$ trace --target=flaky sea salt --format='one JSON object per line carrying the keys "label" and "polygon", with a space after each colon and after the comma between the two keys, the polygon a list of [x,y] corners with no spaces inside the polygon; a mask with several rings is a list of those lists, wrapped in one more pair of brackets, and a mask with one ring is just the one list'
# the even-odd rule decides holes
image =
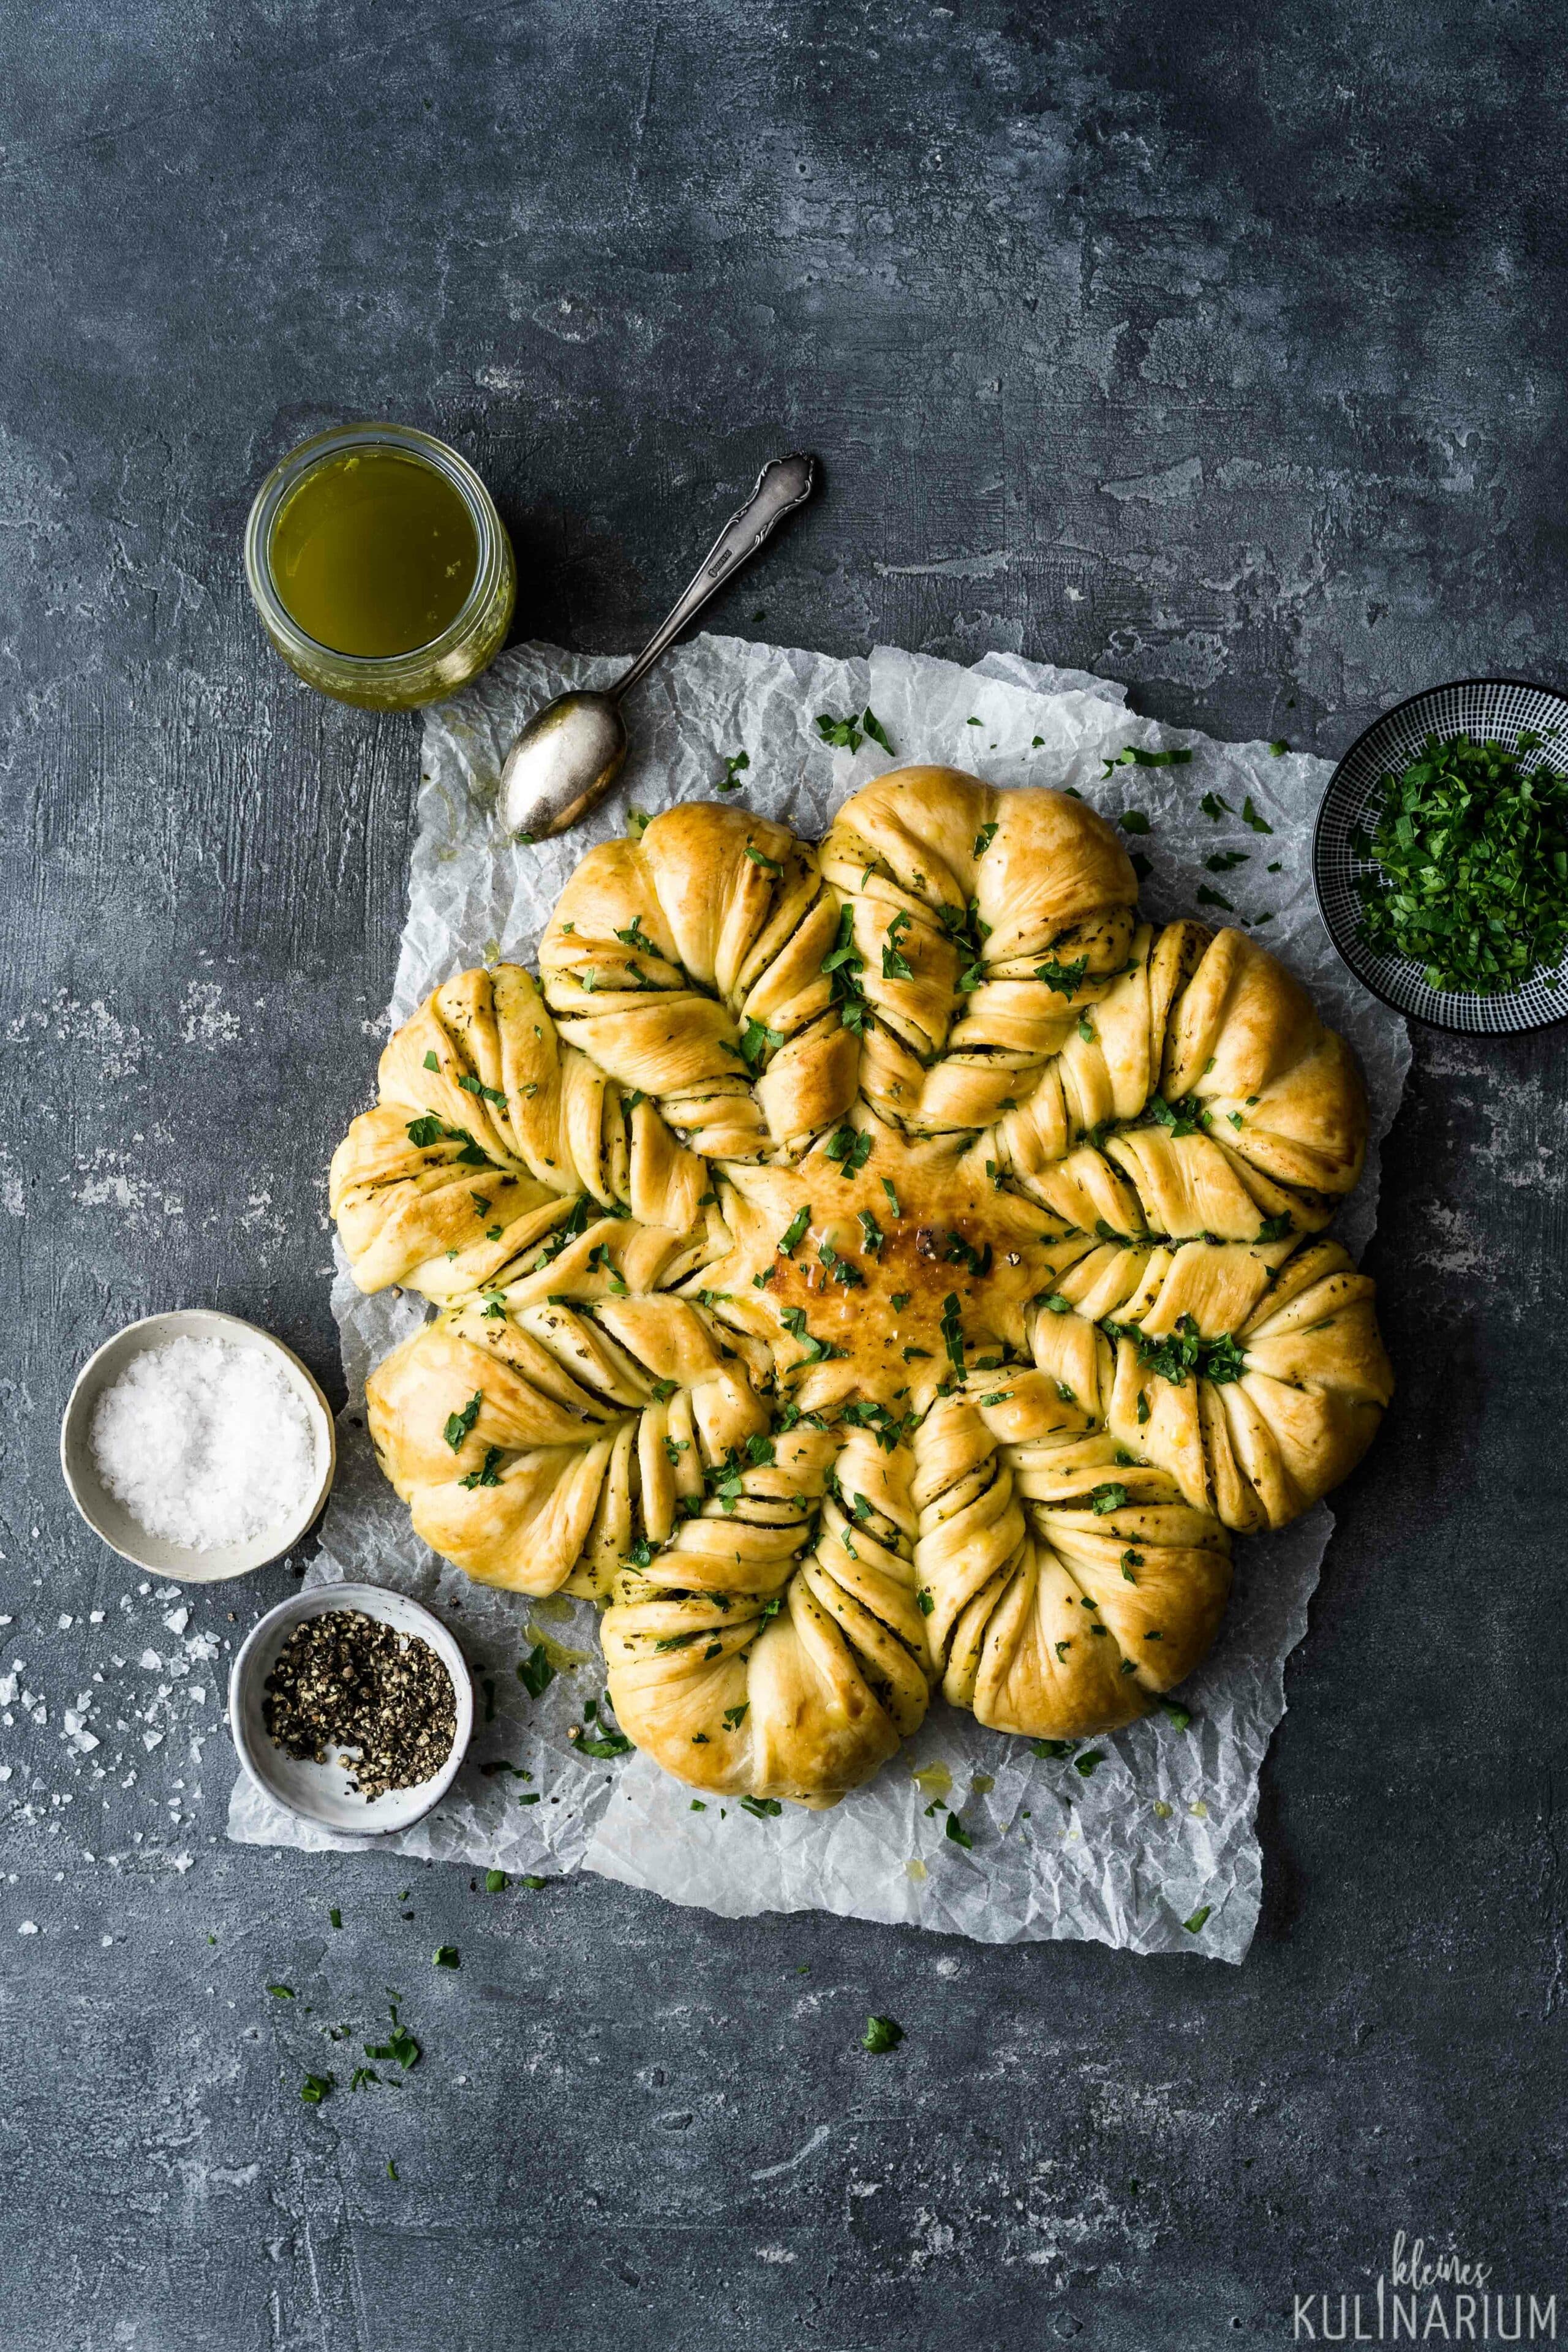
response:
{"label": "flaky sea salt", "polygon": [[317,1484],[319,1463],[312,1423],[292,1384],[266,1354],[215,1339],[181,1338],[136,1356],[99,1401],[90,1430],[92,1452],[102,1483],[149,1534],[197,1551],[251,1540],[297,1516]]}

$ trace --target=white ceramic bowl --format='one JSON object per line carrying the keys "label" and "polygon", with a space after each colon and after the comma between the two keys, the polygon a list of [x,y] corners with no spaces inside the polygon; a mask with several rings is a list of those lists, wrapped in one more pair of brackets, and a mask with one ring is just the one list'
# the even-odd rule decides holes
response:
{"label": "white ceramic bowl", "polygon": [[[230,1673],[229,1723],[242,1768],[265,1796],[305,1818],[331,1829],[365,1836],[405,1830],[434,1808],[454,1780],[471,1738],[474,1716],[472,1685],[467,1663],[456,1638],[434,1614],[407,1595],[371,1585],[347,1582],[320,1585],[294,1595],[259,1619],[241,1647]],[[287,1639],[303,1619],[338,1610],[356,1610],[427,1642],[443,1662],[452,1681],[457,1707],[453,1748],[443,1769],[428,1780],[368,1800],[349,1788],[350,1769],[333,1755],[324,1763],[294,1759],[272,1743],[262,1714],[265,1683]]]}
{"label": "white ceramic bowl", "polygon": [[[60,1449],[64,1478],[80,1515],[107,1545],[141,1569],[179,1580],[205,1583],[244,1575],[283,1555],[307,1533],[325,1503],[335,1473],[335,1430],[327,1401],[309,1370],[283,1343],[249,1323],[215,1310],[187,1309],[146,1318],[120,1331],[95,1351],[77,1377],[62,1420]],[[247,1543],[196,1550],[151,1535],[107,1489],[99,1475],[89,1437],[97,1401],[136,1355],[180,1338],[214,1339],[266,1355],[290,1382],[311,1421],[321,1477],[301,1508]]]}

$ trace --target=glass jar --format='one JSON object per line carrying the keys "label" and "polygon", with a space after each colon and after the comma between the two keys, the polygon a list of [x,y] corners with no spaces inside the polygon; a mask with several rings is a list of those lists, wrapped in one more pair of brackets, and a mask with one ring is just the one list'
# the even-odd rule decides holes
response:
{"label": "glass jar", "polygon": [[[248,584],[264,628],[276,649],[306,683],[335,699],[366,709],[412,709],[440,700],[456,692],[486,668],[504,642],[515,603],[515,563],[509,536],[484,483],[458,453],[423,431],[387,423],[369,421],[321,433],[293,450],[268,475],[252,505],[246,532],[245,553]],[[431,641],[409,650],[387,654],[342,653],[306,632],[285,604],[272,562],[279,517],[315,469],[367,449],[400,455],[436,471],[460,498],[473,526],[477,559],[471,586],[454,617]]]}

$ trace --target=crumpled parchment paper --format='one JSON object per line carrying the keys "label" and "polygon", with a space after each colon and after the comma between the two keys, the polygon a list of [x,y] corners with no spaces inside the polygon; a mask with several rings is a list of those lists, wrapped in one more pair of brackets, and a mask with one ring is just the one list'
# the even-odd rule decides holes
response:
{"label": "crumpled parchment paper", "polygon": [[[399,1853],[539,1874],[586,1868],[727,1916],[811,1907],[1005,1941],[1061,1937],[1241,1960],[1259,1913],[1261,1860],[1254,1827],[1259,1764],[1284,1706],[1283,1662],[1301,1635],[1333,1519],[1323,1504],[1278,1535],[1237,1542],[1235,1594],[1214,1654],[1181,1694],[1193,1722],[1180,1729],[1162,1715],[1091,1745],[1102,1759],[1037,1757],[1028,1742],[986,1730],[937,1699],[921,1731],[870,1785],[829,1811],[756,1819],[732,1801],[693,1811],[690,1793],[640,1756],[595,1762],[566,1738],[604,1687],[592,1606],[483,1590],[426,1549],[376,1467],[363,1426],[363,1380],[372,1364],[425,1318],[420,1299],[358,1295],[340,1257],[333,1296],[348,1385],[336,1486],[308,1582],[363,1578],[414,1592],[459,1633],[476,1674],[478,1727],[470,1757],[446,1803],[410,1832],[378,1842],[326,1833],[272,1806],[242,1777],[230,1801],[231,1838],[322,1849],[380,1843]],[[567,688],[608,685],[622,665],[534,644],[509,653],[468,691],[427,714],[409,903],[390,1022],[400,1023],[452,971],[496,957],[530,961],[555,896],[589,844],[625,832],[628,809],[714,796],[728,758],[744,751],[742,802],[816,837],[848,793],[889,766],[920,761],[967,767],[994,784],[1071,785],[1108,815],[1143,811],[1151,829],[1128,843],[1151,859],[1143,901],[1160,918],[1188,911],[1235,920],[1200,894],[1217,891],[1306,982],[1328,1021],[1353,1040],[1367,1075],[1373,1131],[1365,1180],[1334,1230],[1358,1254],[1374,1224],[1379,1141],[1394,1118],[1410,1055],[1405,1023],[1367,994],[1337,960],[1315,910],[1310,874],[1310,826],[1329,764],[1259,744],[1229,745],[1131,715],[1115,683],[994,653],[971,668],[886,647],[852,659],[705,635],[670,654],[633,701],[633,754],[612,798],[566,839],[515,847],[499,837],[490,815],[501,758],[518,727],[536,706]],[[828,750],[816,717],[858,715],[870,706],[894,749]],[[545,1638],[563,1669],[537,1701],[521,1685],[517,1662]],[[1104,767],[1128,746],[1192,749],[1190,764]],[[962,1809],[970,1850],[945,1835],[946,1801]],[[1204,861],[1228,850],[1247,859],[1216,876]]]}

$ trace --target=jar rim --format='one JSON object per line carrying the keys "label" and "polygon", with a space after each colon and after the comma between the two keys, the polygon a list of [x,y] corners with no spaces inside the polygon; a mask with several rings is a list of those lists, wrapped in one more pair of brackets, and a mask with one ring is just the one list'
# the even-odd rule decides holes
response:
{"label": "jar rim", "polygon": [[[324,430],[293,447],[269,471],[252,502],[245,535],[245,564],[251,593],[274,640],[287,640],[306,655],[319,656],[367,682],[395,679],[457,649],[492,599],[503,564],[504,525],[482,478],[457,449],[420,429],[384,420],[366,420]],[[343,450],[359,447],[384,447],[400,450],[441,474],[462,498],[476,530],[476,565],[473,582],[461,607],[443,631],[421,645],[393,655],[357,655],[328,645],[304,630],[283,601],[271,567],[271,532],[284,500],[317,466]]]}

